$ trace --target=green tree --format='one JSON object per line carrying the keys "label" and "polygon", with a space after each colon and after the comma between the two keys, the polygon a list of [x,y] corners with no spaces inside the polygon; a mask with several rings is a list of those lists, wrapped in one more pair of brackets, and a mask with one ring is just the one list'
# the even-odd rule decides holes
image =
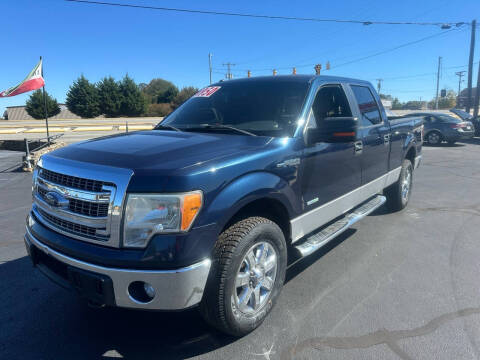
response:
{"label": "green tree", "polygon": [[169,87],[165,92],[161,93],[158,94],[157,99],[157,103],[172,103],[175,98],[178,94],[179,92],[177,87],[173,86],[174,87]]}
{"label": "green tree", "polygon": [[99,116],[101,114],[98,90],[96,86],[90,82],[82,75],[71,85],[67,94],[66,103],[69,110],[73,113],[83,118],[91,118]]}
{"label": "green tree", "polygon": [[108,117],[115,117],[119,115],[120,110],[123,98],[119,83],[115,81],[113,77],[109,76],[111,77],[106,77],[100,81],[97,85],[99,96],[99,104],[101,113]]}
{"label": "green tree", "polygon": [[178,88],[174,84],[169,81],[160,78],[156,78],[151,80],[149,84],[140,83],[140,90],[143,92],[149,103],[168,103],[172,101],[174,97],[178,94]]}
{"label": "green tree", "polygon": [[439,97],[439,104],[438,102],[439,109],[450,109],[456,106],[456,93],[452,90],[448,90],[450,91],[447,91],[446,97]]}
{"label": "green tree", "polygon": [[[45,105],[42,90],[35,90],[30,96],[26,103],[26,110],[29,115],[35,119],[45,119]],[[60,108],[56,100],[52,97],[45,91],[47,109],[47,113],[48,117],[52,117],[60,113]]]}
{"label": "green tree", "polygon": [[136,116],[140,115],[145,112],[146,103],[145,102],[145,98],[137,85],[127,74],[120,83],[119,87],[122,99],[120,107],[120,114],[124,116]]}
{"label": "green tree", "polygon": [[394,98],[392,101],[392,105],[391,109],[394,110],[401,110],[403,108],[403,104],[397,99],[399,98]]}
{"label": "green tree", "polygon": [[413,110],[420,110],[423,108],[424,102],[422,101],[418,101],[412,100],[414,101],[409,101],[404,104],[403,104],[402,108],[404,109]]}
{"label": "green tree", "polygon": [[189,86],[181,89],[181,91],[177,94],[173,100],[172,104],[174,108],[178,107],[190,98],[199,91],[196,87]]}

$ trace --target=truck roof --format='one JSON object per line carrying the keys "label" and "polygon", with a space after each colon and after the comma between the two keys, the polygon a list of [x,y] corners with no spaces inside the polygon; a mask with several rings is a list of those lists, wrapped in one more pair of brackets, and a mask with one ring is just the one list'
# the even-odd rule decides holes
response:
{"label": "truck roof", "polygon": [[364,80],[342,77],[337,76],[315,75],[300,74],[296,75],[287,75],[265,76],[259,76],[247,78],[243,78],[221,81],[214,84],[219,85],[229,83],[257,82],[272,81],[281,81],[304,82],[310,82],[316,79],[327,81],[344,82],[351,82],[369,84],[369,82]]}

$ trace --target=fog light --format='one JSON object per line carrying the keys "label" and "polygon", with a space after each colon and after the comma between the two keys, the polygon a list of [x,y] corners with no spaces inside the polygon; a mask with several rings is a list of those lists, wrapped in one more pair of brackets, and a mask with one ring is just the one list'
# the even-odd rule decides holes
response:
{"label": "fog light", "polygon": [[128,292],[132,300],[136,302],[144,304],[148,303],[152,301],[155,295],[155,290],[151,284],[141,281],[135,281],[130,284],[128,288]]}
{"label": "fog light", "polygon": [[155,295],[155,291],[153,287],[153,286],[148,283],[144,283],[144,288],[146,295],[152,299],[153,299]]}

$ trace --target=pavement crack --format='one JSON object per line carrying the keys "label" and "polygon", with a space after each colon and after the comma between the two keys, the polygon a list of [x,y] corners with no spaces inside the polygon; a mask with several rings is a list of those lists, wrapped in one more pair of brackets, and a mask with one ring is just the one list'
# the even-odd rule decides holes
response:
{"label": "pavement crack", "polygon": [[404,360],[412,359],[398,346],[398,341],[410,338],[424,336],[434,332],[441,326],[448,322],[452,321],[459,318],[480,314],[480,307],[474,308],[467,308],[441,315],[431,320],[423,326],[407,330],[393,330],[381,329],[374,332],[363,335],[350,337],[316,337],[305,340],[283,350],[281,356],[282,360],[292,359],[295,355],[299,354],[305,350],[310,349],[322,350],[328,347],[338,349],[363,349],[378,345],[384,344]]}

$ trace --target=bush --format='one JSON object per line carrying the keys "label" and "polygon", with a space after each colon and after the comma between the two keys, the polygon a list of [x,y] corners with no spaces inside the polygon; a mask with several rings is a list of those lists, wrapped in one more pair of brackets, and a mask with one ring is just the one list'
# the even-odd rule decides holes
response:
{"label": "bush", "polygon": [[101,115],[98,89],[95,85],[90,83],[83,75],[75,81],[71,86],[67,94],[66,105],[71,112],[83,118],[93,118]]}
{"label": "bush", "polygon": [[172,112],[173,109],[170,103],[162,103],[160,104],[149,104],[147,109],[146,116],[156,116],[163,117],[167,115]]}
{"label": "bush", "polygon": [[[29,115],[35,119],[45,119],[45,105],[42,90],[37,90],[32,93],[26,103],[26,110]],[[47,109],[47,113],[48,117],[52,117],[60,113],[61,110],[56,100],[52,97],[45,91]]]}

